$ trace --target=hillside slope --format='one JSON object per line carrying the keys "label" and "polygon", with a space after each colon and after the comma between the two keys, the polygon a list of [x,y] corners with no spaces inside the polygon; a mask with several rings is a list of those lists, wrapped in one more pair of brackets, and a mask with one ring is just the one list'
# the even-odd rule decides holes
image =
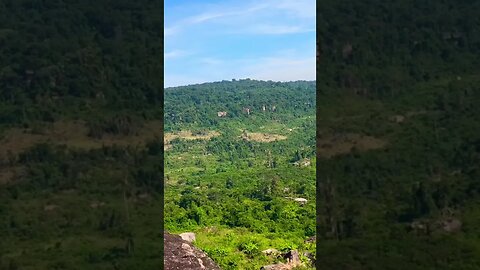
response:
{"label": "hillside slope", "polygon": [[[195,245],[203,250],[224,269],[258,269],[262,266],[284,261],[279,255],[297,249],[305,261],[305,267],[309,267],[307,255],[313,253],[315,245],[304,241],[315,235],[315,82],[298,82],[282,83],[246,80],[211,83],[166,89],[165,94],[165,228],[175,234],[192,230],[198,236]],[[264,250],[277,250],[272,252]]]}
{"label": "hillside slope", "polygon": [[[318,259],[323,269],[478,269],[480,265],[479,215],[478,208],[480,201],[478,180],[479,175],[480,139],[479,111],[480,97],[480,44],[479,21],[480,4],[475,1],[422,1],[329,1],[319,8],[318,18],[320,42],[319,81],[317,131],[318,173],[320,212]],[[351,150],[336,156],[321,154],[330,151],[330,145],[322,143],[332,133],[336,134],[338,143]],[[369,151],[359,151],[367,145],[376,146]],[[360,142],[358,138],[369,138],[368,142]]]}
{"label": "hillside slope", "polygon": [[162,236],[163,152],[146,151],[146,145],[162,135],[162,82],[158,75],[162,73],[162,1],[112,1],[108,0],[88,1],[57,0],[53,1],[31,0],[0,1],[0,233],[0,269],[156,269],[162,264]]}

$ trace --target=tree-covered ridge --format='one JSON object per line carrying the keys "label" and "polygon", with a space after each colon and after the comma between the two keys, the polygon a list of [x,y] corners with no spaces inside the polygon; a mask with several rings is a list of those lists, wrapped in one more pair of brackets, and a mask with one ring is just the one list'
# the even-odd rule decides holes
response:
{"label": "tree-covered ridge", "polygon": [[[285,120],[314,112],[315,108],[315,83],[306,81],[289,82],[285,83],[259,81],[246,79],[237,81],[227,81],[189,86],[169,88],[165,89],[165,131],[172,130],[179,126],[190,124],[201,126],[214,126],[226,119],[244,119],[249,115],[268,120]],[[222,118],[218,117],[218,112],[227,112],[226,116]],[[246,109],[250,109],[250,113],[246,113]]]}
{"label": "tree-covered ridge", "polygon": [[[263,265],[281,261],[273,255],[265,255],[262,250],[273,249],[283,252],[294,249],[313,254],[314,244],[304,242],[315,234],[315,97],[315,82],[297,82],[283,83],[246,80],[211,83],[165,89],[165,123],[167,140],[165,156],[166,187],[165,192],[165,225],[167,230],[178,233],[193,230],[197,235],[196,245],[203,249],[224,269],[258,269]],[[307,199],[306,204],[299,203],[295,198]],[[302,255],[306,263],[310,259]],[[220,116],[218,112],[227,112]]]}
{"label": "tree-covered ridge", "polygon": [[76,116],[98,114],[104,108],[117,109],[140,109],[145,106],[160,105],[162,84],[157,74],[163,69],[160,57],[163,42],[161,4],[157,1],[76,1],[60,0],[56,1],[26,0],[15,1],[3,0],[0,4],[2,15],[0,19],[0,89],[0,119],[2,123],[22,123],[39,120],[52,121],[65,115]]}
{"label": "tree-covered ridge", "polygon": [[416,82],[436,80],[446,75],[469,73],[479,67],[480,43],[480,20],[477,15],[480,11],[480,3],[476,1],[455,1],[451,0],[441,1],[429,0],[413,1],[345,1],[324,1],[318,6],[317,21],[319,40],[319,81],[325,85],[320,91],[326,91],[328,87],[335,88],[348,88],[367,96],[376,97],[391,97],[400,92],[416,90],[412,87]]}
{"label": "tree-covered ridge", "polygon": [[478,217],[478,168],[480,123],[478,107],[480,103],[479,53],[480,37],[478,30],[480,4],[475,1],[366,1],[357,2],[331,1],[327,4],[320,6],[318,14],[320,51],[318,66],[319,71],[319,96],[317,126],[317,142],[324,142],[333,132],[337,134],[337,144],[348,145],[345,140],[372,137],[382,142],[382,147],[366,151],[359,151],[361,144],[350,143],[351,150],[336,156],[321,156],[330,146],[321,143],[317,144],[319,192],[316,197],[320,201],[318,261],[324,269],[476,269],[480,267],[478,229],[480,224]]}
{"label": "tree-covered ridge", "polygon": [[0,236],[0,269],[155,269],[162,264],[162,240],[163,152],[154,147],[162,134],[162,78],[162,54],[163,34],[162,1],[120,1],[22,0],[16,1],[0,0]]}

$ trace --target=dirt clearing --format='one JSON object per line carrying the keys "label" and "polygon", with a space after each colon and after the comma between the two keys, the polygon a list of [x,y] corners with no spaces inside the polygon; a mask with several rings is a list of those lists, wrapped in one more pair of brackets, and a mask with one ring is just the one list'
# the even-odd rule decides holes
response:
{"label": "dirt clearing", "polygon": [[244,132],[240,137],[245,140],[249,141],[262,142],[272,142],[276,141],[285,140],[287,139],[287,136],[275,134],[263,133],[250,133]]}
{"label": "dirt clearing", "polygon": [[167,150],[171,149],[171,141],[175,139],[194,140],[209,140],[214,137],[220,136],[221,134],[217,131],[202,131],[194,132],[186,130],[186,131],[169,132],[164,134],[164,149]]}
{"label": "dirt clearing", "polygon": [[8,130],[0,141],[0,158],[8,158],[9,152],[15,155],[20,153],[38,143],[45,143],[64,144],[70,147],[88,149],[99,148],[103,146],[120,145],[120,146],[135,145],[143,146],[145,142],[161,135],[162,129],[161,121],[153,121],[145,123],[143,127],[139,130],[138,135],[106,135],[101,139],[96,139],[88,136],[88,129],[84,121],[59,121],[51,124],[47,124],[36,130],[29,129],[15,128]]}
{"label": "dirt clearing", "polygon": [[353,148],[357,149],[359,151],[363,151],[379,149],[383,148],[387,145],[386,141],[370,136],[363,135],[359,134],[342,134],[340,135],[330,135],[323,137],[318,138],[318,154],[320,157],[329,158],[338,155],[349,153],[351,152]]}

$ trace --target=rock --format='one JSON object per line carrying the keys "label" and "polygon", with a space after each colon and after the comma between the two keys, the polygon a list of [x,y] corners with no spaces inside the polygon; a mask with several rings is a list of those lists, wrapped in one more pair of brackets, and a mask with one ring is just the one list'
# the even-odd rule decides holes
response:
{"label": "rock", "polygon": [[147,193],[141,193],[143,194],[139,194],[138,197],[140,199],[147,199],[151,196]]}
{"label": "rock", "polygon": [[308,159],[304,159],[293,163],[295,166],[302,167],[307,167],[311,165],[311,161]]}
{"label": "rock", "polygon": [[58,206],[56,205],[47,205],[45,206],[44,207],[44,211],[52,211],[58,208]]}
{"label": "rock", "polygon": [[277,264],[267,265],[260,268],[260,270],[290,270],[291,268],[292,267],[286,264],[281,263]]}
{"label": "rock", "polygon": [[313,236],[308,238],[303,242],[308,243],[316,243],[316,236]]}
{"label": "rock", "polygon": [[410,229],[417,233],[423,234],[427,234],[428,232],[428,224],[424,223],[426,222],[416,220],[409,224]]}
{"label": "rock", "polygon": [[445,217],[434,220],[414,221],[409,225],[409,229],[421,234],[429,234],[432,232],[438,232],[455,233],[461,231],[463,223],[459,219],[452,216]]}
{"label": "rock", "polygon": [[165,270],[221,270],[221,268],[213,262],[213,260],[207,256],[204,252],[198,249],[177,235],[173,235],[168,233],[164,233],[164,260]]}
{"label": "rock", "polygon": [[391,117],[390,120],[391,121],[397,123],[401,123],[405,121],[405,116],[401,115],[395,115]]}
{"label": "rock", "polygon": [[179,236],[185,241],[189,242],[190,243],[194,242],[196,240],[196,236],[195,233],[191,232],[184,232],[186,233],[181,233]]}
{"label": "rock", "polygon": [[300,203],[302,205],[306,204],[308,201],[307,199],[303,198],[294,198],[294,201]]}
{"label": "rock", "polygon": [[262,253],[268,256],[271,255],[275,255],[280,253],[277,249],[271,248],[269,249],[263,250]]}
{"label": "rock", "polygon": [[448,218],[441,221],[441,225],[442,229],[446,232],[456,232],[460,231],[462,227],[462,223],[459,219],[453,218]]}
{"label": "rock", "polygon": [[90,207],[94,209],[104,206],[105,204],[104,202],[94,201],[90,203]]}
{"label": "rock", "polygon": [[312,253],[307,251],[303,253],[303,257],[304,256],[309,259],[309,262],[311,266],[314,266],[315,264],[315,255]]}
{"label": "rock", "polygon": [[286,259],[287,259],[287,263],[288,265],[292,265],[294,267],[301,265],[302,262],[301,262],[299,254],[297,250],[292,250],[288,252],[284,255],[285,260]]}
{"label": "rock", "polygon": [[268,265],[261,267],[261,270],[290,270],[302,265],[299,254],[297,250],[292,250],[283,255],[283,256],[287,261],[287,263],[280,263]]}

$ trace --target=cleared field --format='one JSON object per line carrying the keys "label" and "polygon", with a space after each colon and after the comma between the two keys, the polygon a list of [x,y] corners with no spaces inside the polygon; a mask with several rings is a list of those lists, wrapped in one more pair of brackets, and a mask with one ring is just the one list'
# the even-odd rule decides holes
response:
{"label": "cleared field", "polygon": [[0,141],[0,158],[8,158],[9,154],[17,154],[22,152],[32,146],[39,143],[47,143],[64,144],[70,147],[88,149],[99,148],[103,146],[119,145],[120,146],[143,146],[145,142],[154,138],[162,135],[162,126],[160,121],[152,121],[145,123],[136,135],[106,135],[101,139],[96,139],[88,136],[88,128],[85,122],[81,121],[59,121],[48,125],[43,126],[37,129],[25,128],[13,128],[6,131],[3,137]]}
{"label": "cleared field", "polygon": [[285,140],[287,139],[287,136],[277,134],[261,133],[245,133],[241,135],[241,138],[249,141],[264,142],[272,142],[276,141]]}
{"label": "cleared field", "polygon": [[334,156],[348,153],[355,149],[359,151],[365,151],[379,149],[384,148],[387,144],[387,142],[381,139],[370,136],[359,134],[343,134],[339,135],[329,135],[318,139],[318,154],[320,157],[329,158]]}
{"label": "cleared field", "polygon": [[176,140],[174,139],[193,140],[209,140],[214,137],[220,136],[221,134],[220,132],[216,131],[204,131],[194,132],[187,130],[183,131],[165,133],[164,138],[164,149],[167,150],[171,149],[171,141]]}

